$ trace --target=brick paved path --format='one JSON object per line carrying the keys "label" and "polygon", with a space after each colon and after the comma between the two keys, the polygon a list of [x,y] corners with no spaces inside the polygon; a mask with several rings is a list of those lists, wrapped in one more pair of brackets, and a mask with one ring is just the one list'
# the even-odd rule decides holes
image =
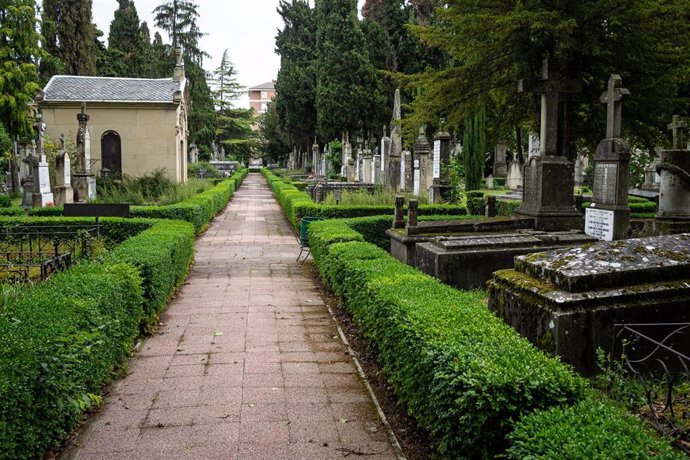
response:
{"label": "brick paved path", "polygon": [[83,459],[262,459],[397,458],[375,408],[339,336],[314,280],[303,275],[303,267],[294,261],[300,247],[261,175],[251,173],[224,212],[218,216],[197,244],[196,262],[186,283],[162,319],[164,324],[159,333],[147,339],[130,363],[131,374],[114,385],[101,413],[93,415],[64,457]]}

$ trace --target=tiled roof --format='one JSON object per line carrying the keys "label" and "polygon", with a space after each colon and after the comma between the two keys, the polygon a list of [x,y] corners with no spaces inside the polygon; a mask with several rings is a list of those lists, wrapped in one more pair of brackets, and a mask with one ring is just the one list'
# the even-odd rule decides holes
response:
{"label": "tiled roof", "polygon": [[248,91],[257,90],[275,90],[275,85],[274,87],[275,82],[274,81],[270,81],[265,83],[248,88]]}
{"label": "tiled roof", "polygon": [[56,75],[51,78],[44,90],[43,100],[47,102],[63,102],[67,101],[82,102],[99,102],[103,101],[114,102],[147,102],[156,103],[173,102],[173,96],[175,92],[184,90],[185,81],[179,82],[175,81],[171,78],[163,79],[151,79],[129,78],[72,76]]}

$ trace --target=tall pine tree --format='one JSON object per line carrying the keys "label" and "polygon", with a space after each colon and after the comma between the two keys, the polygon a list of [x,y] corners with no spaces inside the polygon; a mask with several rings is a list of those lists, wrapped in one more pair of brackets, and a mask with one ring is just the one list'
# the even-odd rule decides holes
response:
{"label": "tall pine tree", "polygon": [[[121,76],[130,77],[140,77],[144,76],[145,71],[144,69],[147,49],[150,45],[149,41],[145,39],[142,33],[142,26],[133,0],[118,0],[119,7],[114,13],[114,17],[110,25],[110,30],[108,40],[108,45],[109,49],[120,50],[123,54],[123,61],[126,68],[126,74]],[[146,27],[146,32],[148,35],[148,27]]]}
{"label": "tall pine tree", "polygon": [[365,40],[357,16],[357,0],[316,0],[317,33],[316,46],[317,52],[316,83],[317,132],[322,139],[339,138],[343,131],[355,132],[360,131],[367,133],[375,129],[377,133],[383,121],[380,117],[382,107],[386,105],[385,90],[370,60],[366,48]]}
{"label": "tall pine tree", "polygon": [[95,75],[97,55],[96,48],[96,28],[92,21],[92,0],[43,0],[42,33],[45,40],[44,47],[47,52],[59,60],[65,73],[72,75],[79,75],[86,76]]}
{"label": "tall pine tree", "polygon": [[172,48],[182,47],[185,51],[185,55],[200,66],[203,64],[203,58],[208,57],[208,54],[199,48],[199,40],[204,34],[199,30],[197,22],[199,15],[198,10],[198,6],[195,1],[183,0],[169,0],[154,9],[154,20],[155,25],[168,34],[171,40]]}
{"label": "tall pine tree", "polygon": [[[276,95],[272,103],[277,125],[291,143],[297,146],[302,151],[308,150],[313,140],[316,128],[316,54],[315,50],[316,38],[316,21],[315,12],[305,0],[281,0],[278,7],[278,12],[284,23],[283,29],[279,31],[276,37],[276,53],[280,55],[281,65],[275,85]],[[267,121],[266,126],[272,126]]]}

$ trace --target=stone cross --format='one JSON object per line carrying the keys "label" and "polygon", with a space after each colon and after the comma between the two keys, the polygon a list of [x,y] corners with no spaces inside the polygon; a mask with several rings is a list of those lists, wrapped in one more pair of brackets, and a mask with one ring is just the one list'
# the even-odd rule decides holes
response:
{"label": "stone cross", "polygon": [[559,135],[559,103],[561,94],[571,94],[581,92],[581,86],[579,82],[574,80],[565,80],[561,79],[556,70],[549,70],[548,59],[545,59],[543,64],[542,79],[535,83],[529,83],[524,80],[520,80],[518,84],[518,92],[520,93],[528,91],[541,94],[540,148],[543,155],[561,155],[558,151]]}
{"label": "stone cross", "polygon": [[85,103],[82,103],[81,108],[81,112],[77,114],[77,118],[79,127],[77,133],[76,139],[77,157],[77,170],[85,174],[90,167],[87,163],[86,156],[86,137],[87,123],[90,117],[85,112]]}
{"label": "stone cross", "polygon": [[672,123],[667,126],[668,129],[672,131],[673,139],[673,150],[681,150],[686,148],[687,140],[687,130],[688,126],[687,119],[674,114]]}
{"label": "stone cross", "polygon": [[622,88],[622,79],[618,74],[613,74],[609,77],[607,90],[601,94],[600,99],[602,103],[607,104],[607,138],[619,138],[621,134],[622,112],[622,100],[623,96],[630,95],[630,91],[626,88]]}

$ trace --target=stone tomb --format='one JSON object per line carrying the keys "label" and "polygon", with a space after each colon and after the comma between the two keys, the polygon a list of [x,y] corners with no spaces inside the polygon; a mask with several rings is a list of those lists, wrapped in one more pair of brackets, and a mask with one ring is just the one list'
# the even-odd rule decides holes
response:
{"label": "stone tomb", "polygon": [[[420,270],[439,279],[445,283],[460,289],[484,289],[486,283],[495,271],[513,266],[515,256],[541,251],[591,243],[596,239],[577,231],[546,232],[529,229],[521,229],[507,233],[503,232],[432,238],[416,245],[415,266]],[[485,221],[485,230],[490,230],[492,220]],[[507,222],[495,219],[495,227]],[[534,221],[530,220],[523,225],[532,227]],[[520,224],[523,220],[513,220],[512,224]]]}
{"label": "stone tomb", "polygon": [[[596,353],[598,348],[610,353],[612,348],[615,324],[663,323],[690,322],[690,311],[687,307],[690,296],[690,234],[675,235],[597,243],[592,245],[516,257],[514,270],[497,271],[489,282],[489,308],[533,343],[548,352],[559,356],[585,375],[597,373]],[[686,337],[684,352],[688,353],[688,341]]]}

